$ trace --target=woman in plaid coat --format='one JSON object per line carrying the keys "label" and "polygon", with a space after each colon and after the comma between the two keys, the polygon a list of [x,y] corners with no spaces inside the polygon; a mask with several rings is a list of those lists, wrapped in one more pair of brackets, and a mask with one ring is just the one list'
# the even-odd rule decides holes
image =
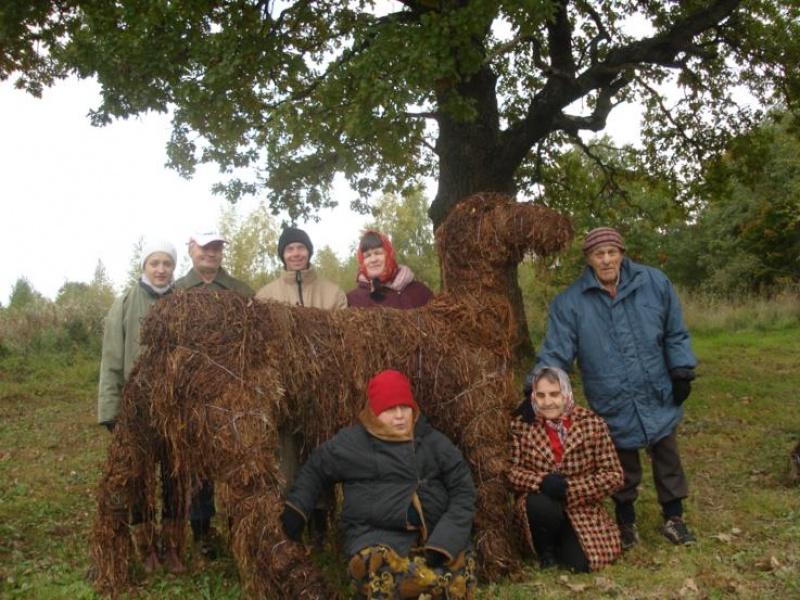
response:
{"label": "woman in plaid coat", "polygon": [[621,546],[617,527],[602,505],[602,500],[623,485],[623,473],[605,422],[590,410],[575,405],[568,376],[560,368],[544,367],[534,375],[532,390],[527,390],[511,425],[513,442],[512,463],[508,477],[512,488],[517,494],[517,517],[527,546],[535,550],[543,569],[558,565],[580,572],[595,570],[615,560],[621,554]]}

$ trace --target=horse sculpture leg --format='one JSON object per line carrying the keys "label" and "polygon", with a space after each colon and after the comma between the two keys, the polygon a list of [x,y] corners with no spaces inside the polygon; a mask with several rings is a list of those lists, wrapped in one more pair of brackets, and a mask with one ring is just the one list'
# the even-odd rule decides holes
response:
{"label": "horse sculpture leg", "polygon": [[109,449],[108,460],[97,491],[97,511],[91,535],[92,574],[96,588],[103,593],[114,595],[124,589],[130,583],[129,566],[132,555],[130,528],[130,514],[137,510],[141,516],[142,536],[149,536],[150,540],[155,540],[154,519],[154,501],[156,456],[148,451],[153,446],[142,441],[143,429],[132,427],[122,421],[117,427]]}

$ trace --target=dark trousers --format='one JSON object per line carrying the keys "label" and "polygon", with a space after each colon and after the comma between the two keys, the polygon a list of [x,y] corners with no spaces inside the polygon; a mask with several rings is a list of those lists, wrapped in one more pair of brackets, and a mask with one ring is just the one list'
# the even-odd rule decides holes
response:
{"label": "dark trousers", "polygon": [[190,513],[189,517],[191,522],[198,522],[202,521],[207,522],[216,514],[214,499],[214,487],[213,482],[206,480],[202,480],[199,488],[192,498],[190,508]]}
{"label": "dark trousers", "polygon": [[545,555],[550,554],[554,557],[559,565],[577,572],[589,572],[589,566],[587,558],[580,545],[578,538],[564,510],[563,503],[552,499],[547,495],[539,493],[529,493],[526,498],[526,510],[535,550],[540,559]]}
{"label": "dark trousers", "polygon": [[[158,459],[161,482],[162,500],[162,519],[174,519],[179,518],[178,511],[178,504],[175,496],[177,488],[177,482],[171,475],[169,457],[165,448],[161,447],[158,451]],[[141,485],[138,489],[138,495],[134,502],[130,516],[130,524],[135,525],[154,520],[154,515],[149,513],[143,487]]]}
{"label": "dark trousers", "polygon": [[[677,438],[677,430],[673,430],[669,435],[645,449],[651,460],[652,471],[658,500],[662,507],[665,517],[682,516],[682,500],[688,496],[688,483],[680,459]],[[615,448],[624,472],[624,483],[622,488],[612,495],[616,505],[617,520],[622,523],[635,523],[635,514],[632,506],[638,495],[638,487],[641,482],[643,473],[640,458],[639,449],[625,449]]]}

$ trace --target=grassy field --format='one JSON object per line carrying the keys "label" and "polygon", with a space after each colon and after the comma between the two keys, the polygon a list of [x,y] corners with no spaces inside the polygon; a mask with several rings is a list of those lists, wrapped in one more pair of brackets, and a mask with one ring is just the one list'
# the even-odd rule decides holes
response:
{"label": "grassy field", "polygon": [[[694,336],[694,346],[702,362],[681,432],[682,451],[692,490],[686,515],[700,542],[689,548],[674,548],[660,536],[658,506],[648,477],[638,506],[642,543],[614,565],[596,574],[576,575],[549,571],[542,575],[531,563],[521,581],[482,586],[481,599],[571,598],[577,594],[587,598],[800,598],[800,488],[787,485],[788,452],[800,437],[800,328],[794,327],[732,333],[710,329]],[[94,355],[79,352],[72,354],[7,355],[0,357],[0,598],[95,598],[85,579],[88,563],[87,539],[94,509],[93,493],[110,435],[94,425],[97,361]],[[193,562],[189,574],[177,578],[164,574],[140,580],[136,598],[238,598],[239,591],[235,566],[227,556],[207,566]]]}

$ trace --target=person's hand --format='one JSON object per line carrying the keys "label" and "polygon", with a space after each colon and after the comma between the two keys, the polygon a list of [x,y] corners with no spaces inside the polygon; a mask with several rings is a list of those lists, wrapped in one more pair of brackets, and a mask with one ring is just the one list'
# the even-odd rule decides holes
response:
{"label": "person's hand", "polygon": [[286,506],[280,518],[284,532],[291,540],[300,541],[305,524],[305,520],[300,513],[288,506]]}
{"label": "person's hand", "polygon": [[562,473],[554,472],[545,476],[539,486],[540,492],[548,496],[554,500],[563,501],[566,497],[568,483],[566,478]]}
{"label": "person's hand", "polygon": [[428,548],[424,551],[426,563],[430,568],[439,568],[445,565],[449,560],[447,555],[439,551]]}
{"label": "person's hand", "polygon": [[115,428],[116,422],[114,421],[108,421],[101,424],[111,433],[113,433]]}
{"label": "person's hand", "polygon": [[694,369],[682,368],[675,368],[670,373],[672,381],[672,385],[673,401],[676,406],[681,406],[691,393],[691,382],[695,377]]}

